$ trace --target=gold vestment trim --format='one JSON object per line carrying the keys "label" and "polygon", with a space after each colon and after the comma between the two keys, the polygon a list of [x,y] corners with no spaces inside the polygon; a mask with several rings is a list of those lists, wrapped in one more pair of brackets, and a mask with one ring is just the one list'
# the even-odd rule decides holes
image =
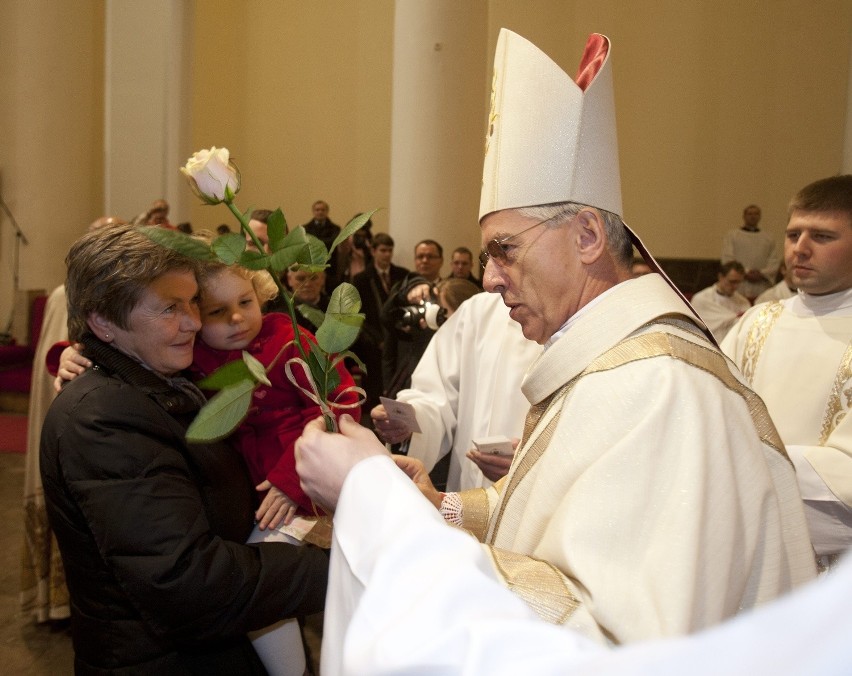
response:
{"label": "gold vestment trim", "polygon": [[852,377],[852,343],[850,343],[845,351],[838,368],[827,404],[822,423],[819,445],[824,446],[831,434],[846,414],[852,402],[852,385],[848,385]]}
{"label": "gold vestment trim", "polygon": [[[731,372],[725,357],[714,348],[706,347],[669,333],[655,332],[639,335],[625,340],[611,348],[594,360],[587,368],[541,403],[548,409],[564,398],[583,376],[610,370],[644,359],[663,357],[678,359],[715,377],[728,389],[744,399],[760,440],[780,454],[790,463],[786,450],[763,402],[758,395],[740,382]],[[510,477],[494,518],[488,529],[487,544],[493,544],[506,507],[516,488],[546,450],[561,415],[561,407],[526,452]]]}
{"label": "gold vestment trim", "polygon": [[768,304],[759,311],[748,333],[739,365],[742,373],[749,384],[753,383],[754,375],[759,358],[768,336],[783,311],[783,306],[778,300]]}
{"label": "gold vestment trim", "polygon": [[474,535],[480,542],[484,541],[488,525],[489,515],[489,502],[485,489],[479,488],[462,491],[458,495],[462,502],[462,527]]}
{"label": "gold vestment trim", "polygon": [[522,599],[545,621],[555,624],[563,624],[581,603],[573,594],[565,576],[554,566],[547,562],[502,549],[490,548],[497,571],[505,581],[510,590]]}

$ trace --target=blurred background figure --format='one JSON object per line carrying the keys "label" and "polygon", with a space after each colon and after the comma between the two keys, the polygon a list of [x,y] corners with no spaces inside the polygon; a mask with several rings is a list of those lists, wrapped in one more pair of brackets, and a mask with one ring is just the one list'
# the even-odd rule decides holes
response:
{"label": "blurred background figure", "polygon": [[744,279],[739,291],[751,302],[761,293],[770,287],[781,261],[781,253],[773,238],[759,229],[759,223],[762,215],[760,207],[753,204],[746,207],[743,212],[743,225],[739,228],[729,230],[722,242],[721,262],[739,261],[745,269]]}
{"label": "blurred background figure", "polygon": [[744,279],[745,270],[742,264],[737,261],[731,261],[721,265],[717,274],[718,279],[715,284],[696,293],[691,300],[692,306],[699,314],[718,342],[722,341],[727,333],[736,322],[751,306],[750,301],[737,291]]}
{"label": "blurred background figure", "polygon": [[453,251],[451,261],[451,273],[450,278],[455,278],[469,281],[482,289],[482,283],[480,279],[473,275],[472,271],[473,265],[473,256],[471,250],[465,247],[458,247]]}

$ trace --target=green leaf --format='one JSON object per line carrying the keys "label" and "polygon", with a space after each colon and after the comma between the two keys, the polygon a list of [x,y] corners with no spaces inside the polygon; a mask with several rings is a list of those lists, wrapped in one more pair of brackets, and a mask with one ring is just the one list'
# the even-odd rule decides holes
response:
{"label": "green leaf", "polygon": [[301,314],[305,317],[316,327],[321,326],[325,318],[325,314],[317,308],[306,304],[301,304],[297,306],[297,308]]}
{"label": "green leaf", "polygon": [[326,393],[324,398],[327,399],[329,394],[333,392],[340,384],[341,380],[339,372],[335,369],[331,363],[327,363],[327,367],[325,381],[325,391]]}
{"label": "green leaf", "polygon": [[210,247],[202,241],[177,230],[172,230],[156,226],[140,226],[137,230],[156,243],[196,260],[208,261],[216,259]]}
{"label": "green leaf", "polygon": [[317,238],[311,235],[307,235],[307,247],[304,249],[296,262],[304,266],[308,266],[312,268],[317,267],[324,269],[327,265],[329,258],[329,254],[323,242]]}
{"label": "green leaf", "polygon": [[282,211],[279,207],[267,218],[267,233],[270,251],[273,252],[278,251],[284,244],[285,236],[287,233],[287,227],[286,220]]}
{"label": "green leaf", "polygon": [[336,353],[348,349],[356,340],[364,320],[364,314],[333,314],[326,311],[325,320],[316,333],[317,343],[327,353]]}
{"label": "green leaf", "polygon": [[334,289],[331,296],[327,310],[327,312],[334,314],[355,314],[359,312],[361,308],[361,301],[360,296],[356,288],[351,283],[343,282]]}
{"label": "green leaf", "polygon": [[220,390],[226,387],[248,378],[253,378],[248,366],[243,360],[234,360],[225,364],[217,369],[211,374],[196,384],[199,388],[211,390],[214,389]]}
{"label": "green leaf", "polygon": [[270,387],[272,383],[268,379],[265,366],[247,351],[242,351],[242,358],[254,380]]}
{"label": "green leaf", "polygon": [[284,238],[283,243],[285,246],[306,245],[308,240],[308,236],[303,226],[298,226],[289,231]]}
{"label": "green leaf", "polygon": [[267,254],[251,249],[246,249],[240,257],[239,264],[242,266],[252,270],[264,270],[268,269],[271,260]]}
{"label": "green leaf", "polygon": [[369,212],[366,212],[354,217],[340,232],[333,242],[329,251],[330,255],[338,245],[345,240],[352,234],[363,227],[366,222],[379,210],[375,209]]}
{"label": "green leaf", "polygon": [[336,367],[340,362],[347,358],[354,360],[360,369],[365,373],[367,373],[367,368],[363,361],[353,352],[349,350],[347,350],[337,354],[331,364]]}
{"label": "green leaf", "polygon": [[187,430],[187,440],[191,442],[199,442],[214,441],[228,436],[245,418],[249,409],[255,384],[253,380],[244,380],[228,386],[215,395],[200,411]]}
{"label": "green leaf", "polygon": [[281,274],[295,264],[299,259],[305,255],[304,253],[307,248],[307,244],[303,242],[293,245],[284,247],[273,253],[269,258],[269,264],[275,274]]}
{"label": "green leaf", "polygon": [[231,233],[220,236],[213,241],[211,246],[213,251],[221,262],[230,265],[237,263],[246,249],[246,240],[242,233]]}
{"label": "green leaf", "polygon": [[319,390],[319,394],[322,399],[327,399],[328,392],[322,389],[325,377],[325,369],[328,362],[328,358],[315,343],[311,343],[311,350],[308,356],[308,363],[310,370],[312,380]]}

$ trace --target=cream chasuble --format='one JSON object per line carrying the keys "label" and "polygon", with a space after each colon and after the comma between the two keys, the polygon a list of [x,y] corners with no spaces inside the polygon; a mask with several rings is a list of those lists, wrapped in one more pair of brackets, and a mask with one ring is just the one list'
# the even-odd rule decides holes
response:
{"label": "cream chasuble", "polygon": [[488,524],[485,539],[500,578],[545,619],[570,626],[597,640],[621,643],[695,631],[782,594],[814,576],[814,562],[793,469],[762,403],[728,367],[727,359],[689,328],[685,307],[658,275],[650,275],[618,285],[580,316],[531,368],[522,389],[533,406],[552,398],[529,437],[524,439],[509,475],[492,489],[463,492],[465,527]]}

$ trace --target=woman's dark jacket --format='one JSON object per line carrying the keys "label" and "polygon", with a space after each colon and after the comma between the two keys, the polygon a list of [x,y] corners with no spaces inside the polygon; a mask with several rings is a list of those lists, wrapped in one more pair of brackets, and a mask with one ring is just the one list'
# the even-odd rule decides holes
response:
{"label": "woman's dark jacket", "polygon": [[85,354],[97,366],[66,386],[49,410],[43,429],[40,460],[48,516],[61,550],[71,601],[75,670],[81,674],[123,673],[144,674],[242,674],[265,673],[244,633],[284,618],[319,611],[324,603],[328,560],[325,553],[311,546],[295,547],[281,543],[243,544],[252,529],[255,494],[239,455],[224,443],[186,444],[185,431],[199,407],[193,398],[89,334]]}

